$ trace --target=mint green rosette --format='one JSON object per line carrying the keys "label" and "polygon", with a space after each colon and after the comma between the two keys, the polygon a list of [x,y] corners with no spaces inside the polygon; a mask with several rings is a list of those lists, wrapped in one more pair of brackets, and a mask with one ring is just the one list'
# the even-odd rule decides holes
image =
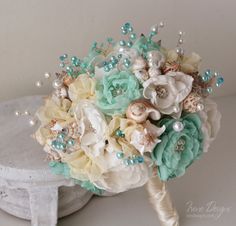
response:
{"label": "mint green rosette", "polygon": [[97,104],[101,111],[106,114],[109,115],[120,114],[124,114],[130,102],[134,100],[139,99],[142,95],[142,91],[140,90],[139,83],[135,76],[130,73],[126,71],[120,71],[122,72],[117,72],[111,75],[104,76],[103,79],[98,82],[96,88]]}
{"label": "mint green rosette", "polygon": [[173,124],[177,121],[172,118],[164,118],[157,124],[160,126],[166,125],[166,129],[164,133],[160,136],[161,143],[157,144],[152,154],[152,158],[158,167],[158,174],[161,180],[165,181],[170,179],[184,175],[186,170],[195,160],[199,158],[203,151],[203,134],[201,128],[201,121],[200,117],[196,114],[187,114],[180,119],[184,127],[182,131],[176,132],[173,128]]}
{"label": "mint green rosette", "polygon": [[158,50],[159,52],[160,48],[159,44],[150,39],[146,38],[148,37],[142,36],[140,38],[136,40],[136,41],[132,47],[132,48],[137,50],[138,51],[140,55],[146,56],[146,53],[150,51],[157,50]]}

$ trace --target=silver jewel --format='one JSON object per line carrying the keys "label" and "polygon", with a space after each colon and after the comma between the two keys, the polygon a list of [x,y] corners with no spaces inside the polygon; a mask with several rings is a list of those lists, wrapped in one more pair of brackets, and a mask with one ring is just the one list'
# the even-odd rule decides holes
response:
{"label": "silver jewel", "polygon": [[169,93],[168,93],[167,89],[163,86],[157,86],[155,90],[156,90],[156,94],[158,97],[162,99],[167,97]]}

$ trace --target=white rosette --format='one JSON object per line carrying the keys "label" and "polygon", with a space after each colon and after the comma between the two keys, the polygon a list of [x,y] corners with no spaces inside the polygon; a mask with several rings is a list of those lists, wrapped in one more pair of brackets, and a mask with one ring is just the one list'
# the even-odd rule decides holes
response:
{"label": "white rosette", "polygon": [[192,77],[181,72],[170,72],[165,75],[161,75],[151,78],[143,83],[144,89],[143,94],[145,98],[149,99],[152,103],[160,112],[164,114],[169,114],[178,113],[182,110],[180,104],[188,95],[192,89],[192,85],[193,79]]}
{"label": "white rosette", "polygon": [[202,122],[202,131],[204,135],[204,152],[207,152],[211,143],[216,137],[218,133],[220,128],[221,114],[218,110],[217,107],[217,105],[213,100],[209,99],[204,99],[204,103],[203,101],[204,106],[204,110],[199,112]]}

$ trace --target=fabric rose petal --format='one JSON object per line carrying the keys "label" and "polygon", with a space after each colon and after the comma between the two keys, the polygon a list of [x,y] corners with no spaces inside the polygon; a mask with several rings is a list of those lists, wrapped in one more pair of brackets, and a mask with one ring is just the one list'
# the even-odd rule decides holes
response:
{"label": "fabric rose petal", "polygon": [[177,120],[170,118],[165,118],[160,121],[160,125],[165,125],[166,129],[160,138],[162,142],[156,145],[152,154],[152,157],[158,167],[158,175],[160,176],[161,180],[165,181],[171,178],[182,176],[185,172],[188,167],[202,154],[203,150],[203,133],[201,129],[201,120],[198,114],[188,114],[181,118],[180,121],[184,127],[179,131],[174,130],[174,126]]}
{"label": "fabric rose petal", "polygon": [[121,71],[111,75],[105,76],[102,80],[98,82],[96,89],[97,98],[97,104],[99,108],[100,108],[102,112],[108,115],[120,114],[124,114],[130,102],[141,97],[142,95],[139,87],[139,83],[135,76],[125,71]]}
{"label": "fabric rose petal", "polygon": [[217,105],[213,100],[209,99],[205,99],[203,103],[204,107],[204,110],[199,112],[202,122],[202,130],[204,134],[204,152],[207,152],[211,143],[216,137],[218,133],[220,128],[221,114],[218,110],[217,107]]}
{"label": "fabric rose petal", "polygon": [[88,75],[89,74],[81,74],[74,82],[69,85],[69,91],[68,89],[69,97],[73,102],[73,103],[83,99],[92,99],[92,101],[95,97],[95,88],[96,80]]}
{"label": "fabric rose petal", "polygon": [[74,112],[79,129],[80,133],[80,143],[81,147],[86,153],[95,157],[100,155],[104,153],[103,152],[105,147],[105,135],[107,128],[107,124],[104,116],[100,111],[94,104],[87,100],[83,100],[78,102],[76,107],[75,108]]}
{"label": "fabric rose petal", "polygon": [[145,98],[149,99],[152,103],[161,113],[165,114],[169,114],[176,113],[180,111],[180,104],[188,95],[191,92],[193,79],[192,77],[181,72],[170,72],[165,75],[161,75],[151,78],[143,83],[144,89],[143,94]]}

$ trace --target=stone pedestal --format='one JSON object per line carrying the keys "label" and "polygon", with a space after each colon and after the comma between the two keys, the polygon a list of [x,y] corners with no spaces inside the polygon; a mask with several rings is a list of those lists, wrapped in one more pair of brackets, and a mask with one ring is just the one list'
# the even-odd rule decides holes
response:
{"label": "stone pedestal", "polygon": [[14,114],[15,110],[19,110],[23,112],[26,110],[33,112],[42,104],[42,96],[33,96],[5,102],[0,104],[0,208],[9,213],[15,216],[26,219],[31,220],[33,226],[56,226],[58,218],[66,216],[82,208],[92,197],[91,193],[74,184],[73,181],[67,180],[61,176],[53,175],[48,167],[48,163],[45,159],[46,155],[43,151],[41,146],[34,140],[30,137],[36,128],[31,128],[28,122],[29,116],[16,117]]}

